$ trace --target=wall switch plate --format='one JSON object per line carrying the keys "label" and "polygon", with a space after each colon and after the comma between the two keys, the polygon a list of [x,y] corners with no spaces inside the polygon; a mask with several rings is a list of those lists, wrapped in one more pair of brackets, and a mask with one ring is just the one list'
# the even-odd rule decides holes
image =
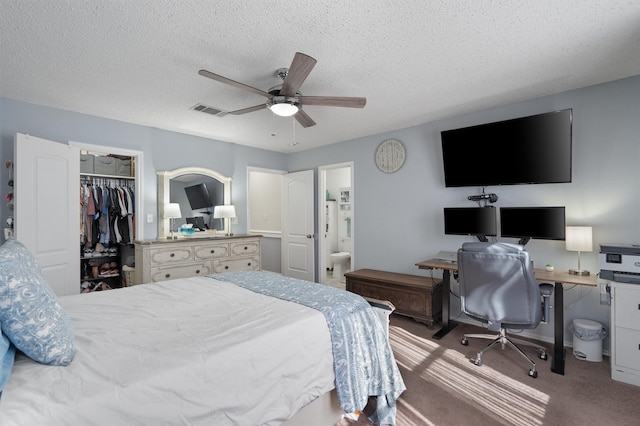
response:
{"label": "wall switch plate", "polygon": [[147,216],[147,223],[153,223],[153,215],[152,213],[148,213]]}
{"label": "wall switch plate", "polygon": [[238,219],[237,217],[233,217],[232,219],[231,217],[231,224],[236,225],[238,224]]}

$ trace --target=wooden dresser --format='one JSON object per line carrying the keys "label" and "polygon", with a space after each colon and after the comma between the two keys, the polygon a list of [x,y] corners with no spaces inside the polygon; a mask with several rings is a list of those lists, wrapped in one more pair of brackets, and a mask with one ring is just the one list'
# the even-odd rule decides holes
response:
{"label": "wooden dresser", "polygon": [[382,300],[390,301],[396,308],[394,313],[414,318],[416,321],[423,322],[431,327],[436,323],[441,321],[442,315],[442,287],[440,282],[427,277],[368,269],[363,269],[346,273],[346,289],[362,296]]}
{"label": "wooden dresser", "polygon": [[212,237],[199,237],[159,240],[135,241],[135,284],[140,284],[223,272],[245,270],[261,270],[261,251],[260,247],[261,235],[240,235],[228,237]]}

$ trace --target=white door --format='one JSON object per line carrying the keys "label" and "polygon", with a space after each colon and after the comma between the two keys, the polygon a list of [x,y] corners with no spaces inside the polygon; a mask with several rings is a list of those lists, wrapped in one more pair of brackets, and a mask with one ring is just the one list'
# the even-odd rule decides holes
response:
{"label": "white door", "polygon": [[315,246],[314,223],[314,203],[313,199],[314,181],[313,170],[283,174],[282,209],[282,274],[286,276],[303,279],[310,281],[315,281]]}
{"label": "white door", "polygon": [[15,163],[15,237],[27,247],[35,256],[47,280],[57,296],[80,293],[80,252],[79,221],[80,211],[79,170],[80,164],[78,148],[23,134],[17,134],[14,147]]}

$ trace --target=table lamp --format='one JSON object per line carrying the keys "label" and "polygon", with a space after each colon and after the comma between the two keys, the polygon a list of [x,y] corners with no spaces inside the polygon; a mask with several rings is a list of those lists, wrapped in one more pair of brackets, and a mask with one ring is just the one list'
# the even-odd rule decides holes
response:
{"label": "table lamp", "polygon": [[174,235],[174,218],[181,218],[181,212],[179,203],[168,203],[164,205],[164,218],[170,219],[170,235],[167,239],[174,239],[178,238]]}
{"label": "table lamp", "polygon": [[236,217],[235,206],[231,205],[220,205],[214,207],[214,219],[225,219],[225,227],[227,236],[231,236],[231,230],[230,219]]}
{"label": "table lamp", "polygon": [[581,269],[580,260],[580,251],[589,252],[593,251],[592,232],[592,227],[588,226],[568,226],[566,229],[566,234],[565,238],[566,244],[566,250],[571,251],[578,251],[578,269],[569,269],[569,274],[585,276],[590,275],[590,271]]}

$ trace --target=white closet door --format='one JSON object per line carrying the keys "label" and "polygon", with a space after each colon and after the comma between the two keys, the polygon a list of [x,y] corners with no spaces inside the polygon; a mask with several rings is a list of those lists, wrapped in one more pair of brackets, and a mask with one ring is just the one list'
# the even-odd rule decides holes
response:
{"label": "white closet door", "polygon": [[21,242],[34,254],[47,279],[57,296],[80,293],[80,215],[79,148],[23,134],[17,134],[14,147],[15,163],[15,236]]}
{"label": "white closet door", "polygon": [[283,174],[282,218],[282,273],[286,276],[303,279],[310,281],[315,281],[315,265],[314,204],[313,200],[314,188],[314,179],[312,170]]}

